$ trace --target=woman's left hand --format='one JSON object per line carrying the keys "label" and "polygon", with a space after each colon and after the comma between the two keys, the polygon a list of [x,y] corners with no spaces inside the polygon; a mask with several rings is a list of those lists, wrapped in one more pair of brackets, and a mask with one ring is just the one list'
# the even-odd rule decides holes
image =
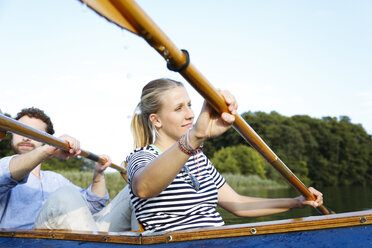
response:
{"label": "woman's left hand", "polygon": [[314,188],[313,187],[309,187],[309,190],[315,197],[316,198],[315,201],[311,200],[306,200],[304,196],[301,196],[297,197],[297,198],[299,202],[299,207],[303,207],[309,205],[314,207],[314,208],[318,207],[323,204],[323,194]]}

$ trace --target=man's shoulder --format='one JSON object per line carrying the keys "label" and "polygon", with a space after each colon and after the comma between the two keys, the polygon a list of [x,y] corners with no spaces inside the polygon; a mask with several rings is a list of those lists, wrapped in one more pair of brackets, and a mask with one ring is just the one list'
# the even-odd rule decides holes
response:
{"label": "man's shoulder", "polygon": [[9,162],[13,157],[20,156],[18,154],[14,154],[14,155],[7,156],[2,158],[0,158],[0,162],[1,164],[5,163],[9,163]]}

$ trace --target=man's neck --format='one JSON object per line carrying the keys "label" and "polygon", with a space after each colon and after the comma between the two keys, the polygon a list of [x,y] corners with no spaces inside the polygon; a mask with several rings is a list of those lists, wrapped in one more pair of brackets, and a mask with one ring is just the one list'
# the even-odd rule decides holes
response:
{"label": "man's neck", "polygon": [[40,176],[41,164],[40,164],[34,168],[31,172],[33,174],[39,179],[40,179]]}

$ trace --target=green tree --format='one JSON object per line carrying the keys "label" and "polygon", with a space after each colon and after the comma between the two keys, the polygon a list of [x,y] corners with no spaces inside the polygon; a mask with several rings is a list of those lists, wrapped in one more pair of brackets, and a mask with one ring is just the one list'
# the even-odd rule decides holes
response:
{"label": "green tree", "polygon": [[[248,112],[248,113],[243,114],[243,118],[249,123],[251,123],[252,128],[254,129],[273,151],[287,166],[298,177],[305,183],[312,183],[308,175],[308,171],[306,158],[304,155],[305,143],[300,131],[297,129],[295,121],[290,118],[282,116],[276,112],[272,112],[268,114],[262,112],[252,113]],[[275,169],[273,170],[266,167],[268,174],[268,178],[275,180],[277,180],[282,176],[277,173]]]}
{"label": "green tree", "polygon": [[62,171],[74,171],[74,170],[78,171],[82,171],[93,170],[94,168],[94,162],[83,157],[76,157],[68,160],[64,160],[55,158],[52,158],[47,160],[42,163],[42,168],[43,170]]}
{"label": "green tree", "polygon": [[214,153],[218,151],[222,148],[230,146],[234,146],[240,144],[247,144],[244,140],[235,130],[231,128],[222,135],[215,137],[204,142],[204,147],[203,151],[206,156],[211,158],[214,154]]}
{"label": "green tree", "polygon": [[[372,184],[372,140],[370,135],[358,124],[353,124],[347,116],[335,117],[324,117],[320,119],[312,118],[305,115],[299,115],[291,117],[286,117],[274,112],[268,114],[263,112],[246,112],[242,116],[245,120],[289,168],[306,184],[312,183],[317,186],[326,185],[337,185]],[[205,153],[209,156],[223,147],[225,148],[242,144],[247,144],[234,130],[230,129],[229,131],[219,137],[209,140],[205,142]],[[265,169],[267,178],[278,180],[281,176],[267,163]],[[238,164],[241,158],[234,157]],[[241,173],[244,173],[240,167]]]}
{"label": "green tree", "polygon": [[216,169],[221,173],[227,173],[238,174],[240,173],[240,169],[237,164],[238,164],[237,159],[232,155],[231,151],[231,147],[227,147],[229,148],[222,148],[214,154],[213,158],[211,160]]}
{"label": "green tree", "polygon": [[[11,147],[11,137],[12,137],[11,133],[6,133],[6,135],[4,139],[0,141],[0,158],[14,154]],[[10,115],[5,113],[4,115],[8,117],[10,117]]]}
{"label": "green tree", "polygon": [[0,158],[14,154],[11,147],[11,134],[9,133],[7,133],[6,137],[1,141],[0,142]]}
{"label": "green tree", "polygon": [[264,169],[266,161],[255,151],[251,148],[245,145],[239,145],[220,149],[220,150],[215,153],[211,160],[214,165],[220,173],[227,173],[249,175],[257,175],[261,177],[261,178],[265,178],[265,169]]}

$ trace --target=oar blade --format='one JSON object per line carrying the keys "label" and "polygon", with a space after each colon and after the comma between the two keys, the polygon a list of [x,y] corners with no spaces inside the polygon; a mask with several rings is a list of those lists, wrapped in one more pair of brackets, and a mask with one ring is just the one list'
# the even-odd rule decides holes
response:
{"label": "oar blade", "polygon": [[108,21],[113,23],[133,33],[138,35],[138,33],[136,30],[126,19],[112,3],[111,1],[105,0],[79,0],[84,4],[85,4],[90,8],[92,9],[101,16],[108,20]]}

